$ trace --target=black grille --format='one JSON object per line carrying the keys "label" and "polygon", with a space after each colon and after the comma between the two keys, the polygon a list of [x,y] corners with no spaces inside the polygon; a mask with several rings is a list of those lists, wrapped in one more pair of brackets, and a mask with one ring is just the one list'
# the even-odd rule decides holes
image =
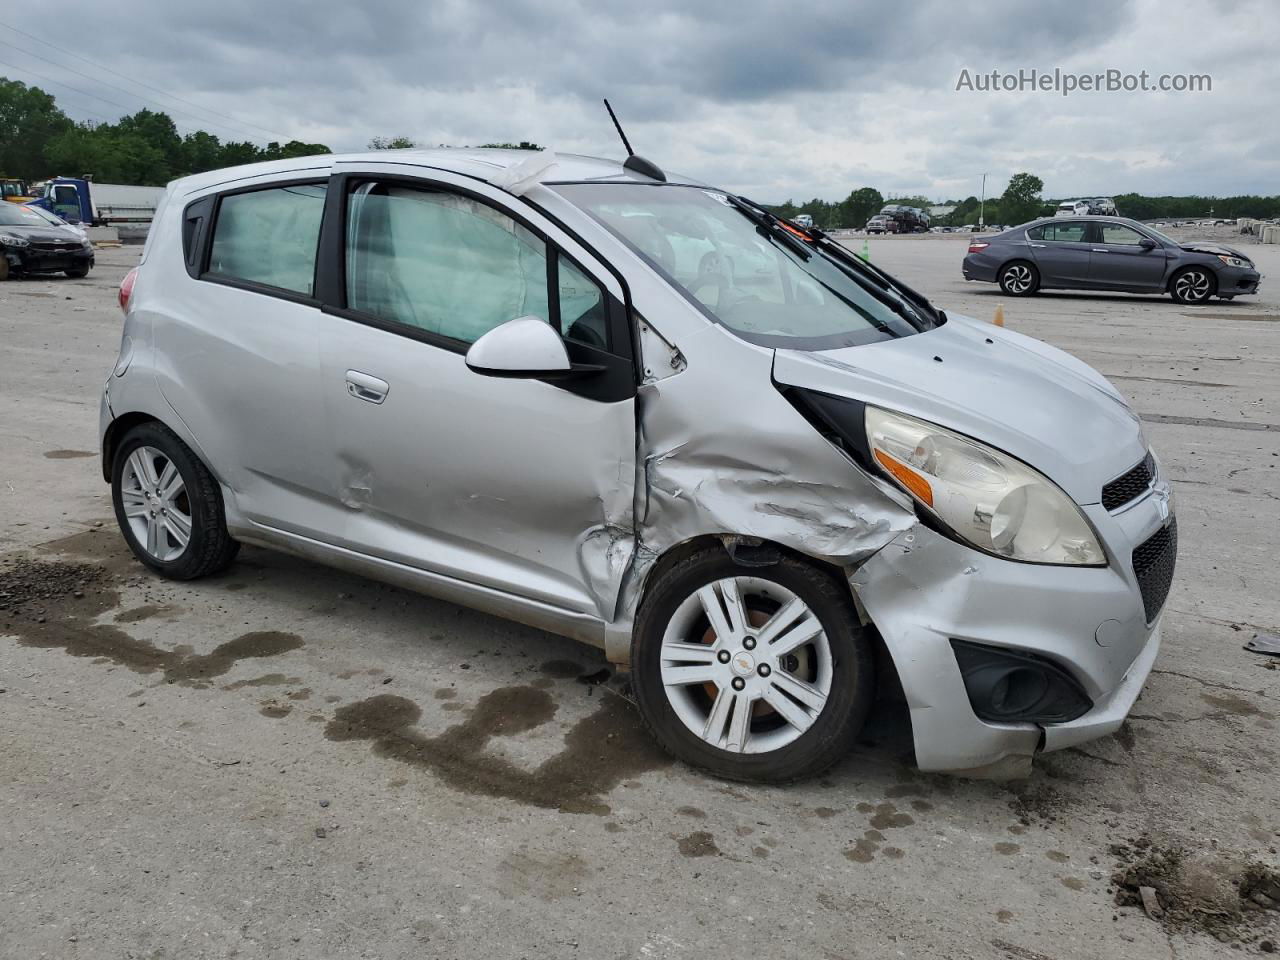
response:
{"label": "black grille", "polygon": [[55,242],[40,241],[31,243],[31,248],[35,251],[42,253],[55,253],[70,252],[81,249],[81,244],[73,242]]}
{"label": "black grille", "polygon": [[1132,551],[1132,563],[1141,592],[1147,623],[1154,621],[1166,600],[1174,574],[1177,549],[1177,520],[1171,519],[1169,523]]}
{"label": "black grille", "polygon": [[1142,462],[1126,473],[1105,485],[1102,492],[1102,504],[1108,511],[1117,509],[1142,495],[1150,486],[1154,478],[1154,460],[1149,452]]}

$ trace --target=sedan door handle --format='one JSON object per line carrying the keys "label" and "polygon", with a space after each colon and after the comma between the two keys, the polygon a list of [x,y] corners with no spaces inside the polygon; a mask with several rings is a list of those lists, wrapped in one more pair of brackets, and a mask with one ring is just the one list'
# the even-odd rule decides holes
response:
{"label": "sedan door handle", "polygon": [[1030,243],[1029,246],[1035,248],[1044,248],[1046,245],[1042,243]]}
{"label": "sedan door handle", "polygon": [[353,397],[375,404],[382,404],[389,392],[389,384],[383,380],[355,370],[347,370],[346,375],[347,392]]}
{"label": "sedan door handle", "polygon": [[1091,252],[1098,253],[1109,253],[1109,250],[1104,248],[1093,248]]}

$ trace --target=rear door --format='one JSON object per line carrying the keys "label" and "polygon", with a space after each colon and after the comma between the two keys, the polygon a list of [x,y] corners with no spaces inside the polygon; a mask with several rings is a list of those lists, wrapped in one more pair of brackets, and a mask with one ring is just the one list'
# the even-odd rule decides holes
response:
{"label": "rear door", "polygon": [[321,452],[332,443],[318,393],[317,324],[321,313],[314,292],[315,265],[326,187],[326,178],[265,182],[187,204],[181,218],[187,275],[158,278],[157,282],[175,284],[169,308],[154,315],[158,381],[164,395],[193,434],[216,476],[232,490],[240,511],[253,522],[310,536],[318,535],[323,515],[316,504],[329,495],[328,459]]}
{"label": "rear door", "polygon": [[[618,587],[632,551],[635,456],[635,382],[623,289],[617,279],[572,238],[528,208],[512,209],[509,196],[476,180],[434,171],[429,180],[387,166],[334,178],[326,223],[326,253],[334,253],[321,339],[322,391],[332,425],[330,465],[338,509],[328,526],[338,546],[607,620],[613,619]],[[463,359],[471,342],[503,322],[532,314],[546,320],[560,331],[573,362],[599,364],[602,372],[583,380],[545,380],[492,377],[471,372]],[[330,233],[341,243],[337,251],[328,248]]]}
{"label": "rear door", "polygon": [[1062,218],[1028,229],[1027,234],[1028,243],[1044,286],[1085,287],[1089,285],[1089,277],[1093,221],[1076,218]]}
{"label": "rear door", "polygon": [[1144,236],[1134,229],[1123,224],[1098,222],[1097,242],[1091,243],[1090,274],[1091,285],[1102,288],[1136,288],[1148,290],[1163,290],[1166,266],[1166,254],[1163,245],[1142,247]]}

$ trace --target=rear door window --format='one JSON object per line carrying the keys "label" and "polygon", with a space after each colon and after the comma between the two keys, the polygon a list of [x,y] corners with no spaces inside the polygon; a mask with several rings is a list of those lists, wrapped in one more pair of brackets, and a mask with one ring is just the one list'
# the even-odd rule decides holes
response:
{"label": "rear door window", "polygon": [[1028,231],[1028,236],[1034,239],[1049,242],[1085,242],[1089,226],[1088,222],[1073,220],[1065,223],[1048,223]]}
{"label": "rear door window", "polygon": [[219,202],[207,271],[213,277],[240,281],[309,296],[313,294],[316,256],[326,188],[324,184],[291,184],[223,196]]}

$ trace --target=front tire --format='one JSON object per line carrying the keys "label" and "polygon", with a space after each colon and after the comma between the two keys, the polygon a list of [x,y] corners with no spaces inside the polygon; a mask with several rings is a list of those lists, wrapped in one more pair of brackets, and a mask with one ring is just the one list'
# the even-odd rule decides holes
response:
{"label": "front tire", "polygon": [[211,473],[178,436],[157,421],[137,425],[126,433],[115,451],[112,468],[112,497],[118,524],[131,550],[142,563],[170,579],[190,580],[218,572],[230,564],[240,546],[227,532],[220,490]]}
{"label": "front tire", "polygon": [[82,278],[87,277],[90,269],[89,265],[80,265],[68,269],[64,271],[67,277],[72,278]]}
{"label": "front tire", "polygon": [[787,554],[764,566],[737,564],[722,547],[711,547],[687,557],[658,577],[639,611],[632,646],[633,683],[643,719],[661,745],[678,759],[726,779],[780,783],[817,775],[849,753],[874,698],[874,659],[846,584],[827,570]]}
{"label": "front tire", "polygon": [[1037,268],[1027,261],[1017,260],[1004,265],[999,272],[997,279],[1002,290],[1012,296],[1028,296],[1033,294],[1039,289],[1040,279]]}
{"label": "front tire", "polygon": [[1217,287],[1216,277],[1209,268],[1198,266],[1190,266],[1174,274],[1170,281],[1169,291],[1174,301],[1185,304],[1202,304],[1215,294]]}

